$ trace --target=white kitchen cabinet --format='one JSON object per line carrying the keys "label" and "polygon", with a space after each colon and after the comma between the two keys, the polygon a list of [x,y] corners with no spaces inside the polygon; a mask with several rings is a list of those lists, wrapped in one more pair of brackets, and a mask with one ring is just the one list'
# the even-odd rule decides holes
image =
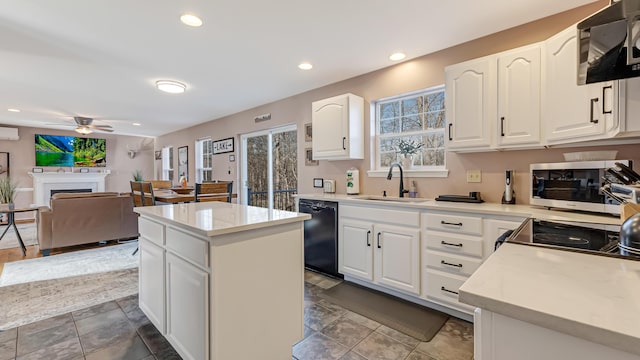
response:
{"label": "white kitchen cabinet", "polygon": [[139,291],[139,306],[145,313],[149,319],[161,333],[165,331],[165,300],[164,302],[165,290],[164,274],[165,272],[165,252],[163,248],[146,239],[143,235],[141,230],[141,235],[138,242],[140,258],[139,271],[139,288],[145,288],[145,291]]}
{"label": "white kitchen cabinet", "polygon": [[184,358],[196,360],[209,358],[208,349],[209,312],[208,289],[209,277],[207,272],[169,252],[166,257],[167,285],[167,328],[165,336]]}
{"label": "white kitchen cabinet", "polygon": [[314,160],[337,160],[364,159],[364,99],[351,93],[330,98],[312,102],[312,135],[313,139],[312,148]]}
{"label": "white kitchen cabinet", "polygon": [[366,280],[373,281],[373,256],[372,239],[373,227],[371,223],[367,221],[355,220],[347,218],[341,218],[339,236],[340,241],[339,252],[339,269],[342,274],[349,274]]}
{"label": "white kitchen cabinet", "polygon": [[534,44],[498,54],[497,64],[498,68],[498,122],[497,147],[513,147],[517,145],[540,144],[541,94],[541,44]]}
{"label": "white kitchen cabinet", "polygon": [[345,275],[353,276],[371,283],[417,295],[420,291],[420,245],[419,212],[383,207],[340,205],[339,212],[339,272]]}
{"label": "white kitchen cabinet", "polygon": [[484,250],[485,258],[495,251],[495,241],[506,232],[510,230],[514,230],[520,226],[525,219],[485,219],[485,229],[486,229],[484,242],[485,246]]}
{"label": "white kitchen cabinet", "polygon": [[492,312],[488,310],[477,308],[474,315],[474,360],[510,360],[514,359],[525,360],[561,360],[570,359],[593,360],[609,359],[624,360],[639,360],[640,356],[629,353],[580,338]]}
{"label": "white kitchen cabinet", "polygon": [[576,27],[572,26],[544,42],[545,49],[543,73],[545,84],[543,94],[543,125],[545,141],[550,144],[556,144],[604,138],[606,132],[611,131],[618,126],[618,82],[607,82],[585,85],[577,85],[578,42]]}
{"label": "white kitchen cabinet", "polygon": [[467,150],[480,149],[490,149],[492,142],[492,136],[496,115],[496,56],[488,56],[449,66],[445,70],[445,84],[446,92],[445,103],[448,132],[446,147],[450,150],[463,149]]}

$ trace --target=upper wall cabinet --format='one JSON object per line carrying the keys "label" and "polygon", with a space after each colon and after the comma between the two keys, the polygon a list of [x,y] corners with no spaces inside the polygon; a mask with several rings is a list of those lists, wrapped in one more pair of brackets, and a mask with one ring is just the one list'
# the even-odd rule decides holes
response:
{"label": "upper wall cabinet", "polygon": [[577,29],[573,26],[545,41],[545,57],[544,76],[546,83],[543,104],[543,128],[546,142],[550,144],[564,143],[604,138],[607,132],[611,131],[618,126],[618,82],[607,82],[577,86],[577,58],[578,54]]}
{"label": "upper wall cabinet", "polygon": [[496,115],[496,61],[494,56],[489,56],[449,66],[445,70],[445,82],[446,90],[445,103],[448,126],[447,149],[454,150],[462,149],[467,150],[490,148],[492,141],[492,124]]}
{"label": "upper wall cabinet", "polygon": [[447,147],[451,150],[478,151],[502,148],[516,148],[540,146],[541,82],[541,44],[535,44],[528,46],[450,66],[445,69],[446,87],[446,104],[449,136]]}
{"label": "upper wall cabinet", "polygon": [[312,134],[313,140],[312,147],[314,160],[337,160],[364,159],[364,99],[351,93],[342,95],[318,101],[312,102]]}
{"label": "upper wall cabinet", "polygon": [[498,54],[498,122],[497,147],[515,147],[521,145],[540,144],[541,92],[541,44],[534,44]]}

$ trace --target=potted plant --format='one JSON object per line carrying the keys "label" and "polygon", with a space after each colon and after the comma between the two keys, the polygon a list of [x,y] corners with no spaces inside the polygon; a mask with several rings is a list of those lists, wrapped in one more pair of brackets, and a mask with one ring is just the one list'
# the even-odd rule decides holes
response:
{"label": "potted plant", "polygon": [[413,165],[413,161],[414,155],[418,153],[420,149],[424,147],[424,143],[414,140],[410,140],[400,139],[397,146],[397,152],[403,155],[403,166],[406,168],[411,168]]}
{"label": "potted plant", "polygon": [[133,177],[134,181],[143,181],[143,175],[141,171],[139,170],[135,170],[133,173]]}
{"label": "potted plant", "polygon": [[0,179],[0,203],[5,203],[9,205],[9,209],[14,207],[14,199],[16,194],[17,184],[10,179],[10,178],[6,176],[1,178]]}

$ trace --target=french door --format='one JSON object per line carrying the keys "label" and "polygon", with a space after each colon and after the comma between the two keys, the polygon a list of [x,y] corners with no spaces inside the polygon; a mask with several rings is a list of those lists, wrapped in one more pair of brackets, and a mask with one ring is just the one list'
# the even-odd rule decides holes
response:
{"label": "french door", "polygon": [[242,190],[240,200],[242,204],[282,210],[295,211],[295,201],[294,196],[297,192],[298,177],[297,172],[297,130],[295,125],[291,125],[242,135],[241,140],[242,147],[241,160],[241,178]]}

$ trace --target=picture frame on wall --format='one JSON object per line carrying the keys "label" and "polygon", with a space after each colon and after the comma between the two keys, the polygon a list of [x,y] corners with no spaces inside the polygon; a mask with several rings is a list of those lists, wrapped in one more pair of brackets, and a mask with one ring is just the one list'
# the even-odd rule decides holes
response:
{"label": "picture frame on wall", "polygon": [[161,160],[162,158],[162,151],[158,150],[160,151],[155,151],[155,160]]}
{"label": "picture frame on wall", "polygon": [[188,146],[183,146],[178,148],[178,171],[180,179],[183,175],[188,182],[189,177],[188,170]]}
{"label": "picture frame on wall", "polygon": [[212,145],[213,147],[213,154],[220,154],[234,152],[234,138],[232,137],[230,138],[229,138],[213,141]]}
{"label": "picture frame on wall", "polygon": [[308,166],[315,166],[319,165],[319,160],[313,160],[313,153],[312,148],[306,148],[305,151],[305,165]]}
{"label": "picture frame on wall", "polygon": [[312,123],[307,123],[303,125],[305,126],[304,127],[305,141],[308,142],[312,141]]}

